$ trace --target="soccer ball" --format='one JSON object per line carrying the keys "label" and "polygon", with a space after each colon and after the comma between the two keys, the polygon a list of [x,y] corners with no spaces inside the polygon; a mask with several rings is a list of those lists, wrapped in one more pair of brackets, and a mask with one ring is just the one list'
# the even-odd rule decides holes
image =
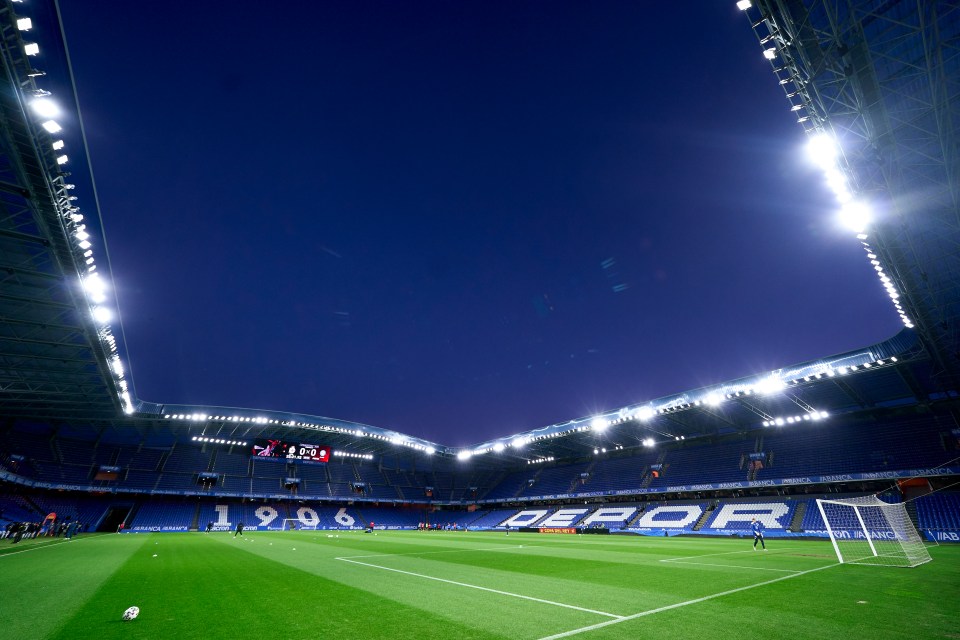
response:
{"label": "soccer ball", "polygon": [[124,611],[122,618],[125,621],[130,621],[134,619],[138,616],[140,611],[138,606],[131,606]]}

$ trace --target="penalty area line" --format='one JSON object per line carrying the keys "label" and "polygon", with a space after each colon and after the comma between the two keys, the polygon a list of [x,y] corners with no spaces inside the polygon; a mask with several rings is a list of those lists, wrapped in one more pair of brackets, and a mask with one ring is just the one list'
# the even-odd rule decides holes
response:
{"label": "penalty area line", "polygon": [[398,553],[388,554],[373,554],[350,556],[340,557],[336,559],[342,560],[362,558],[389,557],[416,556],[434,554],[456,553],[477,552],[502,552],[511,551],[524,548],[535,548],[537,545],[521,545],[515,546],[489,548],[476,548],[454,549]]}
{"label": "penalty area line", "polygon": [[557,640],[602,628],[612,625],[671,610],[707,601],[740,592],[780,582],[832,567],[839,566],[839,562],[832,564],[769,580],[682,602],[653,609],[622,617],[620,619],[607,621],[540,638],[539,640]]}
{"label": "penalty area line", "polygon": [[603,616],[613,618],[615,622],[624,619],[625,617],[610,613],[543,599],[485,587],[412,572],[359,561],[346,557],[337,557],[336,560],[416,577],[458,586],[526,600]]}

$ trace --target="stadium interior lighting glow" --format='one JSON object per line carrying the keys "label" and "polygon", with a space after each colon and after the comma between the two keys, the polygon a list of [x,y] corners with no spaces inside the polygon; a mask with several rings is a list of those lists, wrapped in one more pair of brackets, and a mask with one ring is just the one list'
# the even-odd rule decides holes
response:
{"label": "stadium interior lighting glow", "polygon": [[457,459],[463,461],[467,460],[471,458],[473,454],[472,451],[464,450],[457,453]]}
{"label": "stadium interior lighting glow", "polygon": [[505,446],[502,442],[498,442],[493,445],[492,449],[493,451],[498,453],[504,451],[505,447]]}
{"label": "stadium interior lighting glow", "polygon": [[29,56],[34,56],[39,54],[39,45],[36,43],[26,43],[24,46],[24,53]]}
{"label": "stadium interior lighting glow", "polygon": [[838,215],[839,220],[843,226],[857,233],[863,233],[867,228],[872,220],[872,214],[868,206],[861,202],[853,201],[846,203],[841,209]]}
{"label": "stadium interior lighting glow", "polygon": [[647,438],[642,441],[643,446],[648,447],[652,447],[655,445],[655,441],[651,438]]}
{"label": "stadium interior lighting glow", "polygon": [[29,31],[32,27],[32,20],[28,17],[27,17],[17,19],[17,28],[21,31]]}
{"label": "stadium interior lighting glow", "polygon": [[594,431],[603,431],[609,426],[609,422],[604,418],[600,417],[595,417],[591,422],[591,426]]}
{"label": "stadium interior lighting glow", "polygon": [[38,116],[45,118],[52,118],[58,116],[60,113],[60,109],[55,102],[47,98],[36,98],[29,103],[31,107]]}
{"label": "stadium interior lighting glow", "polygon": [[436,453],[436,449],[432,446],[429,446],[425,448],[425,453],[429,455],[433,455]]}
{"label": "stadium interior lighting glow", "polygon": [[753,6],[751,0],[739,0],[736,4],[737,8],[744,11]]}

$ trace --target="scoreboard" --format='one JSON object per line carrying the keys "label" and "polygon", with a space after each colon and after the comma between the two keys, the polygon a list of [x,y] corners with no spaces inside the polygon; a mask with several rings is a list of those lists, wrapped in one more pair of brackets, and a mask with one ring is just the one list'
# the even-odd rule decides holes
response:
{"label": "scoreboard", "polygon": [[328,463],[330,456],[330,451],[329,447],[313,444],[289,442],[277,439],[255,439],[251,454],[256,457],[281,458],[292,460],[301,460]]}

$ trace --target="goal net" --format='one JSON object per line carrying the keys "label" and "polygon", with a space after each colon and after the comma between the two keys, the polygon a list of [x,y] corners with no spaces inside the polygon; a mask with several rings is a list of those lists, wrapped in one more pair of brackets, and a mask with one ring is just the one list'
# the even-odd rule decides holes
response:
{"label": "goal net", "polygon": [[922,539],[910,519],[903,503],[888,503],[874,496],[829,500],[817,499],[817,505],[840,563],[906,567],[913,567],[932,560]]}
{"label": "goal net", "polygon": [[283,519],[281,530],[283,531],[306,530],[316,530],[315,526],[304,525],[299,519]]}

